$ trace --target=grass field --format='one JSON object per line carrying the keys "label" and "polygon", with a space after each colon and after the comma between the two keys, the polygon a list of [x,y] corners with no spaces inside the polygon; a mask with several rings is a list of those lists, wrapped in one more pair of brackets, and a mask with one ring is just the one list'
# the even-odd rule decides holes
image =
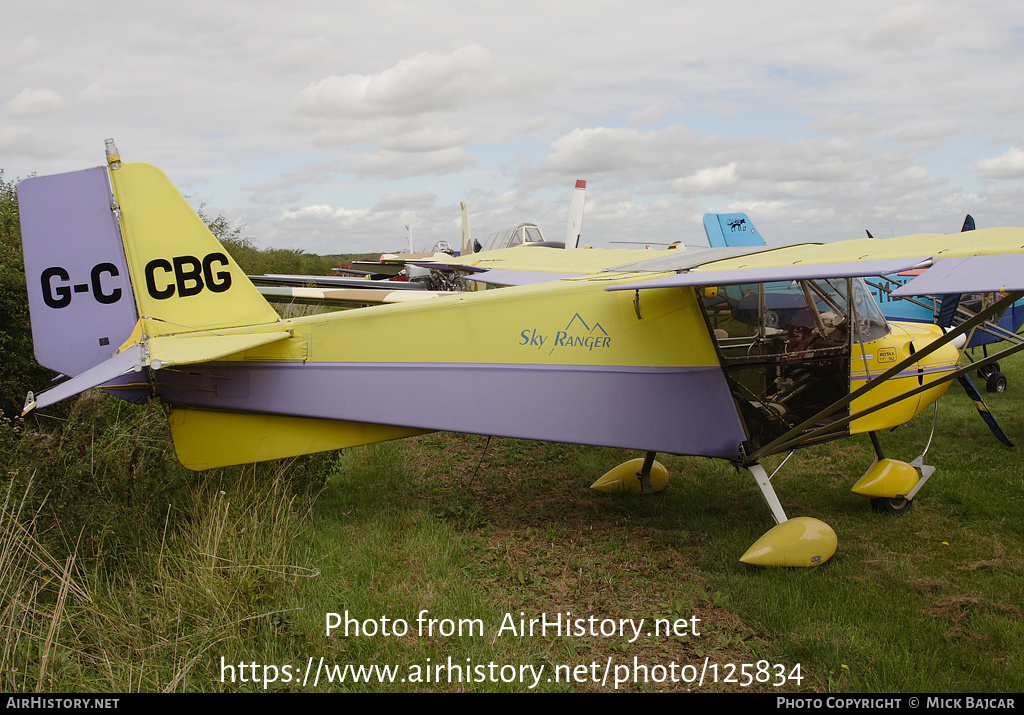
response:
{"label": "grass field", "polygon": [[[774,481],[788,515],[819,517],[837,531],[840,549],[828,564],[813,570],[763,569],[742,565],[737,559],[772,523],[752,477],[718,461],[661,456],[673,475],[667,491],[653,496],[609,496],[587,488],[604,471],[636,453],[440,433],[286,463],[194,475],[174,466],[159,411],[92,396],[63,425],[10,446],[9,494],[0,517],[0,583],[5,593],[0,678],[2,691],[496,691],[1017,692],[1024,690],[1022,611],[1024,607],[1024,475],[1018,453],[996,443],[957,384],[942,401],[927,462],[939,468],[907,515],[877,515],[848,488],[873,460],[866,436],[823,445],[795,454]],[[1012,440],[1024,441],[1024,361],[1004,363],[1010,389],[985,398]],[[931,411],[881,439],[889,456],[909,460],[922,452],[931,428]],[[560,615],[609,634],[520,633],[520,621]],[[304,680],[306,666],[396,666],[393,683],[364,670],[370,682],[354,682],[355,670]],[[623,619],[644,623],[640,636],[610,630]],[[654,618],[675,626],[675,632],[650,636]]]}

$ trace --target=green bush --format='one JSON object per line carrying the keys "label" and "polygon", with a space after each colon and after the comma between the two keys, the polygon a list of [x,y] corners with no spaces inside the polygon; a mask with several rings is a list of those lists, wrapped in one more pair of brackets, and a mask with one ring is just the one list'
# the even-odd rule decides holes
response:
{"label": "green bush", "polygon": [[0,168],[0,366],[0,410],[8,419],[18,415],[23,407],[25,394],[29,390],[36,391],[47,384],[55,374],[36,363],[33,355],[32,342],[17,200],[17,181],[6,181]]}

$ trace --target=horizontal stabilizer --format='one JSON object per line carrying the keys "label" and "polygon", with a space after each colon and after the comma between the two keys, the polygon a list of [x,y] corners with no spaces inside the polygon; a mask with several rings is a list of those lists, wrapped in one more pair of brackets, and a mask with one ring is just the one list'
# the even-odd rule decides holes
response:
{"label": "horizontal stabilizer", "polygon": [[134,345],[84,372],[37,396],[29,393],[22,415],[26,414],[33,409],[43,408],[115,379],[132,371],[140,371],[146,365],[142,345]]}
{"label": "horizontal stabilizer", "polygon": [[426,430],[362,423],[280,415],[227,412],[198,409],[174,409],[168,418],[177,457],[185,468],[200,470],[297,456],[424,434]]}
{"label": "horizontal stabilizer", "polygon": [[177,364],[193,364],[207,362],[239,353],[291,337],[291,331],[275,331],[263,333],[249,333],[237,335],[191,334],[150,338],[147,343],[149,354],[149,364],[155,369]]}
{"label": "horizontal stabilizer", "polygon": [[326,304],[330,305],[356,307],[377,304],[387,304],[433,298],[451,294],[450,292],[421,290],[403,291],[382,290],[376,287],[366,288],[328,288],[306,287],[257,286],[259,291],[268,301],[314,305]]}

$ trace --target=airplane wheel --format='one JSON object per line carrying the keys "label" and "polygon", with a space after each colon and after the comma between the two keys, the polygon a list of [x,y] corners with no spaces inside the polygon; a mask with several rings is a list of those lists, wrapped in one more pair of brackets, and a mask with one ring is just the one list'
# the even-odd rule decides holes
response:
{"label": "airplane wheel", "polygon": [[902,498],[878,498],[870,500],[872,509],[875,513],[879,513],[895,515],[903,514],[910,510],[913,504],[913,500]]}
{"label": "airplane wheel", "polygon": [[977,372],[980,378],[986,380],[992,375],[999,372],[999,362],[995,362],[978,369]]}
{"label": "airplane wheel", "polygon": [[1007,387],[1007,379],[1003,373],[996,371],[991,374],[987,379],[986,388],[988,392],[1004,392]]}

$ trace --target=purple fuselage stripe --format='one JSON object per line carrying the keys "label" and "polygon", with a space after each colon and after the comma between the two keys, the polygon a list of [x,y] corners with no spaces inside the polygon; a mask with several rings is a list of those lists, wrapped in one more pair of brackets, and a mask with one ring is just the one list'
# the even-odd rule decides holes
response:
{"label": "purple fuselage stripe", "polygon": [[412,363],[217,363],[189,366],[186,371],[163,370],[156,373],[161,397],[173,405],[303,416],[559,442],[596,445],[734,459],[745,436],[722,371],[716,367],[664,368]]}

